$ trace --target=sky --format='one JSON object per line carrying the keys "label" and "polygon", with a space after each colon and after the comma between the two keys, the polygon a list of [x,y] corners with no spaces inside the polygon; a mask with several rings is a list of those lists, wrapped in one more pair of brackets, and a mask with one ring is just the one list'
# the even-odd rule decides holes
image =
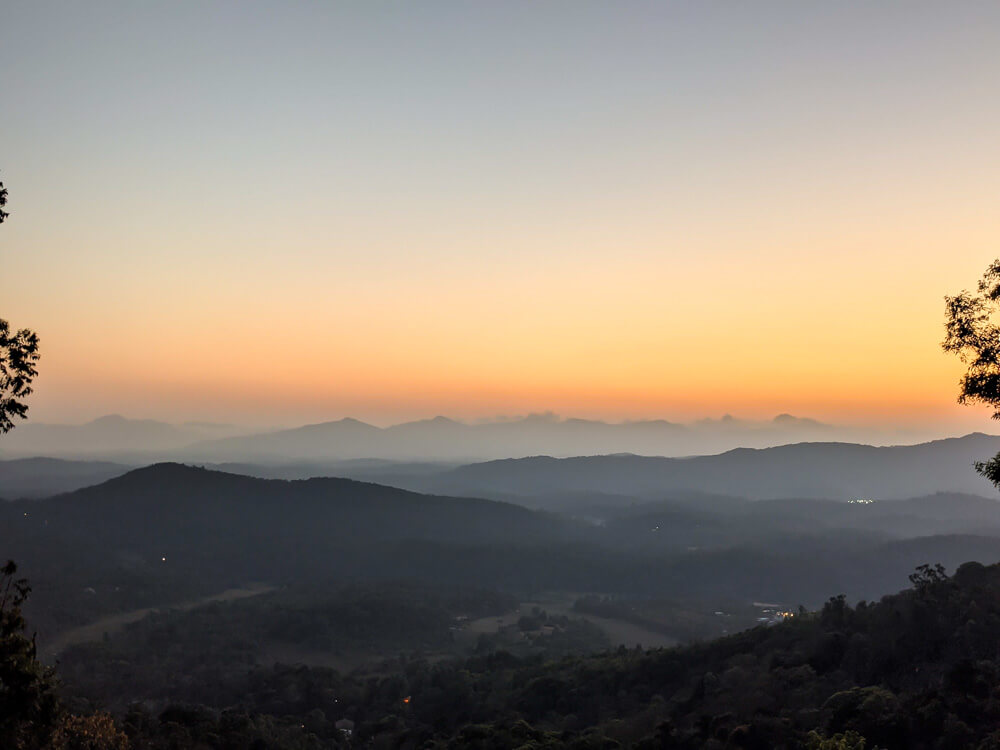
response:
{"label": "sky", "polygon": [[615,2],[115,3],[3,3],[0,25],[0,177],[9,191],[9,218],[0,229],[0,316],[41,335],[43,359],[30,413],[34,421],[80,421],[111,412],[147,418],[290,425],[351,416],[382,424],[439,414],[465,418],[544,411],[603,419],[804,416],[840,423],[937,426],[944,432],[996,429],[987,412],[955,404],[962,364],[941,352],[944,296],[972,286],[1000,249],[1000,5],[992,3]]}

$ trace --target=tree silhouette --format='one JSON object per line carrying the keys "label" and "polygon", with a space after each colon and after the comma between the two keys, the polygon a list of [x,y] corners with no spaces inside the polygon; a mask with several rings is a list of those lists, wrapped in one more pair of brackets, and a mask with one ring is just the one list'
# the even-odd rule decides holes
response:
{"label": "tree silhouette", "polygon": [[0,435],[9,432],[14,426],[13,418],[25,418],[28,408],[22,399],[29,395],[32,391],[31,383],[37,372],[36,364],[39,358],[39,340],[37,334],[28,329],[12,331],[7,321],[0,318]]}
{"label": "tree silhouette", "polygon": [[48,746],[60,716],[60,707],[56,692],[53,670],[41,665],[37,659],[34,639],[25,635],[25,622],[20,609],[30,591],[27,580],[16,578],[17,566],[10,560],[0,571],[0,746],[7,748],[31,748]]}
{"label": "tree silhouette", "polygon": [[14,750],[128,750],[127,736],[119,730],[108,714],[79,715],[67,712],[58,697],[55,670],[39,662],[34,636],[27,638],[25,621],[21,609],[31,590],[25,578],[16,578],[17,565],[9,560],[0,570],[0,748]]}
{"label": "tree silhouette", "polygon": [[[128,750],[127,736],[117,728],[109,715],[101,713],[83,716],[66,712],[57,697],[55,671],[38,662],[34,636],[28,639],[21,607],[31,590],[26,579],[16,577],[17,565],[9,560],[0,570],[0,748],[15,750]],[[0,435],[14,428],[13,417],[24,418],[28,407],[21,400],[32,392],[31,384],[37,373],[39,338],[29,329],[12,330],[6,320],[0,319]],[[9,216],[5,209],[8,192],[0,182],[0,224]]]}
{"label": "tree silhouette", "polygon": [[[0,435],[9,432],[14,426],[13,418],[25,418],[28,408],[23,399],[32,393],[31,383],[37,374],[36,364],[39,358],[39,340],[37,334],[28,329],[12,330],[7,320],[0,319]],[[0,181],[0,224],[10,215],[3,210],[7,201],[7,190]]]}
{"label": "tree silhouette", "polygon": [[[977,285],[977,291],[973,293],[964,290],[956,296],[946,296],[946,335],[942,345],[945,351],[957,354],[969,367],[961,380],[958,401],[963,404],[980,403],[990,406],[994,411],[991,418],[1000,420],[1000,327],[994,321],[994,316],[1000,309],[1000,258],[989,265]],[[988,460],[974,462],[975,469],[1000,489],[1000,453]]]}

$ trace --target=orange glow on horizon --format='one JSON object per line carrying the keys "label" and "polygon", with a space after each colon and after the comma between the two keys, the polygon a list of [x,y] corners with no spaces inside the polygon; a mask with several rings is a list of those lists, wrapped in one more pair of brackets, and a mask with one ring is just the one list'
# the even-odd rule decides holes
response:
{"label": "orange glow on horizon", "polygon": [[[138,10],[128,33],[77,7],[51,17],[27,4],[15,10],[0,55],[13,76],[1,176],[11,196],[2,230],[1,315],[41,334],[41,374],[30,403],[32,420],[79,421],[114,411],[137,417],[290,424],[352,416],[384,423],[439,414],[465,419],[551,410],[567,416],[681,421],[725,414],[767,419],[783,412],[834,422],[958,424],[993,429],[986,412],[955,405],[961,364],[941,352],[943,296],[972,285],[1000,249],[997,196],[1000,108],[991,10],[976,24],[960,14],[887,8],[856,13],[806,5],[765,11],[652,5],[626,14],[598,5],[582,13],[577,35],[557,9],[531,6],[532,35],[506,6],[475,5],[461,34],[445,21],[442,8],[399,8],[400,24],[360,7],[303,6],[298,14],[263,8],[249,14]],[[512,37],[521,42],[525,68],[509,64]]]}

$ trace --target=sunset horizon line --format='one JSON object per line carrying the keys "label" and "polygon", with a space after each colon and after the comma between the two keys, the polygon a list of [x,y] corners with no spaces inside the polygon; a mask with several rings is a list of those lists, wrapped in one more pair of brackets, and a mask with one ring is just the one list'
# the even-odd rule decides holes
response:
{"label": "sunset horizon line", "polygon": [[229,428],[247,430],[287,430],[345,423],[353,423],[381,429],[424,423],[440,422],[470,427],[530,422],[538,424],[597,424],[611,426],[658,425],[681,428],[740,426],[751,428],[780,427],[827,430],[870,430],[893,433],[912,432],[920,430],[953,430],[963,435],[978,432],[990,435],[987,423],[977,427],[969,419],[962,424],[927,420],[909,423],[887,420],[861,422],[848,420],[834,421],[805,414],[782,411],[771,416],[744,415],[736,411],[727,411],[718,416],[710,414],[696,417],[605,417],[566,413],[550,410],[468,417],[452,415],[444,412],[428,412],[426,416],[400,417],[392,419],[378,419],[345,412],[338,416],[268,421],[264,420],[239,421],[207,418],[201,419],[175,419],[153,416],[137,416],[124,410],[104,412],[90,418],[74,419],[27,419],[24,425],[80,427],[102,422],[156,423],[179,427]]}

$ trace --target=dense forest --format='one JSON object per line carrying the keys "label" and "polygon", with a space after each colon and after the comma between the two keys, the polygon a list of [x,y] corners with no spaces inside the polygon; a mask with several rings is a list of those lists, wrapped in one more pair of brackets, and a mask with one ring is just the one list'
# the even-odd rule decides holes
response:
{"label": "dense forest", "polygon": [[[139,702],[115,708],[117,726],[134,748],[224,747],[313,748],[350,746],[504,748],[508,747],[771,748],[795,747],[1000,748],[1000,647],[995,636],[1000,628],[1000,566],[969,562],[948,577],[940,566],[923,566],[911,576],[911,589],[851,607],[843,596],[832,598],[817,612],[800,611],[783,622],[684,647],[651,650],[618,648],[588,655],[515,654],[487,647],[465,658],[434,660],[402,656],[379,671],[344,673],[325,667],[250,664],[217,680],[210,665],[182,690],[175,690],[176,675],[166,670],[171,646],[160,639],[184,634],[154,619],[128,635],[91,647],[77,668],[68,658],[62,700],[81,721],[109,703],[119,704],[130,684],[101,678],[102,671],[146,650],[142,677],[172,699],[162,704],[136,693]],[[478,592],[455,592],[410,609],[404,617],[419,621],[425,609],[488,611],[505,603]],[[367,598],[357,590],[327,610],[326,632]],[[379,617],[375,616],[371,638],[378,638]],[[212,645],[211,632],[200,636]],[[273,617],[298,618],[294,612]]]}

